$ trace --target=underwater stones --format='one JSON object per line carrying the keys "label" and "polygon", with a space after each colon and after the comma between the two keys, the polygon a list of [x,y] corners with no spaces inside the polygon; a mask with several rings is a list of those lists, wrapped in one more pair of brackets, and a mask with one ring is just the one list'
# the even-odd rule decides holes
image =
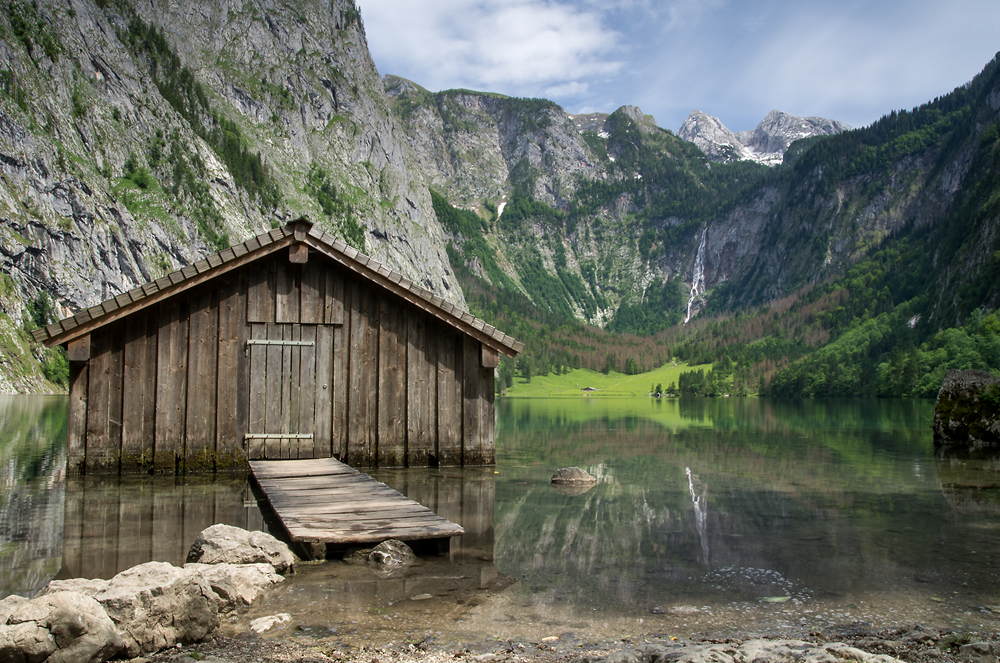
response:
{"label": "underwater stones", "polygon": [[935,448],[950,450],[967,450],[1000,449],[1000,379],[985,371],[969,370],[948,370],[935,404],[933,426]]}
{"label": "underwater stones", "polygon": [[604,657],[582,657],[583,663],[659,663],[664,660],[676,663],[829,663],[840,660],[848,660],[860,663],[892,663],[897,660],[887,655],[871,654],[841,643],[813,643],[796,640],[749,640],[741,644],[731,643],[681,646],[645,645],[628,650],[613,653]]}
{"label": "underwater stones", "polygon": [[596,483],[598,480],[586,471],[578,467],[568,467],[556,470],[551,480],[552,484],[571,485],[583,485]]}
{"label": "underwater stones", "polygon": [[258,531],[252,532],[224,524],[216,524],[202,531],[192,545],[187,558],[187,562],[207,564],[227,563],[232,564],[245,564],[266,563],[271,564],[278,573],[294,570],[295,557],[287,545],[267,533]]}
{"label": "underwater stones", "polygon": [[368,565],[377,576],[384,578],[398,577],[404,574],[406,570],[415,563],[417,559],[411,548],[404,542],[394,539],[390,539],[380,543],[372,549],[368,556]]}
{"label": "underwater stones", "polygon": [[[20,597],[15,602],[11,596],[1,602],[0,615],[6,617],[0,625],[0,661],[47,661],[53,663],[76,663],[106,661],[116,656],[122,651],[124,644],[122,637],[101,605],[93,598],[77,592],[63,591],[27,600]],[[12,606],[14,611],[6,614]]]}

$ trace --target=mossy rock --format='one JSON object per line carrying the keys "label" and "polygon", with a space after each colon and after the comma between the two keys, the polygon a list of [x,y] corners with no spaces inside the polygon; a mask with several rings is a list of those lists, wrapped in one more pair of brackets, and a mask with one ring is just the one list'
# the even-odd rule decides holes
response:
{"label": "mossy rock", "polygon": [[935,409],[933,426],[935,447],[978,449],[993,448],[1000,449],[1000,379],[986,371],[966,370],[949,370],[939,393]]}

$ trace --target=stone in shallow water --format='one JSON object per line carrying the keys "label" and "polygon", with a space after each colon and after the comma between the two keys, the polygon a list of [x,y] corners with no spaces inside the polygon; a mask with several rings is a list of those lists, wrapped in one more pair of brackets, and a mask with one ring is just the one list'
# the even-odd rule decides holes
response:
{"label": "stone in shallow water", "polygon": [[556,470],[551,480],[553,484],[591,484],[596,483],[597,479],[581,468],[577,467],[569,467]]}
{"label": "stone in shallow water", "polygon": [[382,578],[399,577],[404,574],[407,569],[415,563],[417,558],[410,547],[400,540],[390,539],[380,543],[372,549],[368,556],[368,564],[375,574]]}
{"label": "stone in shallow water", "polygon": [[270,563],[278,573],[293,571],[295,559],[288,546],[269,534],[259,531],[251,532],[240,528],[222,524],[216,524],[202,531],[192,545],[186,561],[195,563],[212,564],[222,563],[237,564]]}

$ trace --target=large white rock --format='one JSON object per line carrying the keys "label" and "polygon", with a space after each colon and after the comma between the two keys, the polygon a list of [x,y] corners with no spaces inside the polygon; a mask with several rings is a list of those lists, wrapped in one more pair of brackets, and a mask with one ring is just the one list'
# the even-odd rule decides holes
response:
{"label": "large white rock", "polygon": [[251,604],[267,589],[276,584],[284,581],[283,577],[277,573],[272,565],[266,563],[250,564],[230,564],[226,563],[214,564],[188,563],[184,567],[198,572],[207,580],[220,601],[218,609],[220,613],[226,613]]}
{"label": "large white rock", "polygon": [[206,578],[198,570],[179,568],[167,563],[150,562],[123,571],[110,580],[107,587],[94,595],[121,632],[130,657],[152,652],[181,643],[185,644],[201,640],[218,628],[218,598]]}
{"label": "large white rock", "polygon": [[207,564],[243,564],[266,563],[271,564],[278,573],[294,570],[295,557],[286,544],[267,533],[258,531],[252,532],[240,528],[222,524],[216,524],[200,532],[189,551],[187,562]]}
{"label": "large white rock", "polygon": [[[92,663],[109,660],[120,653],[124,646],[123,638],[101,605],[93,598],[77,592],[63,591],[37,597],[29,601],[5,602],[7,606],[16,606],[15,610],[8,615],[0,627],[0,661],[45,661],[49,663]],[[8,611],[3,609],[0,616]]]}

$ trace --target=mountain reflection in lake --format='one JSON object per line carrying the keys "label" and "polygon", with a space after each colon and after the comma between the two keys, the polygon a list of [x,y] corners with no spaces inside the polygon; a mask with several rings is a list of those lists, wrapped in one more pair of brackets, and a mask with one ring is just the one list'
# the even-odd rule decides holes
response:
{"label": "mountain reflection in lake", "polygon": [[[658,400],[644,399],[498,400],[497,469],[447,468],[373,472],[377,478],[467,528],[448,557],[426,558],[403,578],[381,579],[366,568],[337,563],[304,566],[245,616],[290,612],[299,637],[347,639],[500,636],[517,637],[534,628],[542,635],[582,629],[607,635],[691,629],[797,633],[858,620],[884,625],[913,622],[970,627],[996,618],[982,607],[999,604],[1000,461],[988,458],[934,458],[929,424],[933,403],[926,401],[773,401],[753,399]],[[64,478],[65,399],[3,401],[3,458],[8,469],[3,489],[1,591],[32,595],[51,577],[108,576],[149,559],[181,564],[197,532],[216,521],[280,533],[280,526],[267,522],[246,477]],[[553,471],[579,465],[599,479],[595,487],[566,490],[550,485]]]}

